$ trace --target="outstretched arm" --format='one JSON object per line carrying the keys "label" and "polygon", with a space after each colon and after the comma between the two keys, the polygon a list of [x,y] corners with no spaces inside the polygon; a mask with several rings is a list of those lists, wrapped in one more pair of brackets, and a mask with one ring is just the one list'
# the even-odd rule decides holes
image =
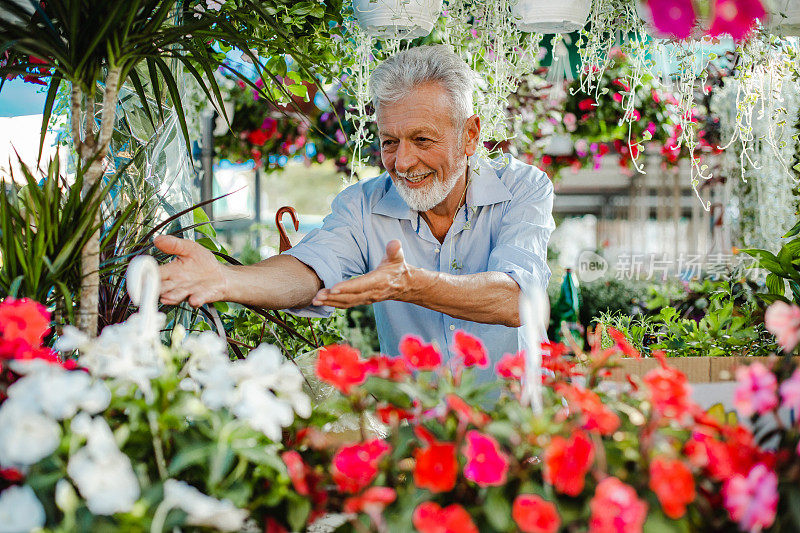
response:
{"label": "outstretched arm", "polygon": [[226,266],[219,262],[210,251],[195,242],[170,236],[159,236],[154,241],[155,246],[164,252],[176,256],[173,260],[160,267],[161,283],[161,302],[172,306],[188,299],[189,304],[195,307],[215,301],[227,301],[273,309],[281,309],[307,306],[323,284],[312,269],[296,258],[286,255],[274,256],[254,265],[242,266]]}
{"label": "outstretched arm", "polygon": [[313,299],[313,304],[345,308],[388,300],[396,300],[416,304],[463,320],[516,327],[520,326],[519,311],[519,286],[509,275],[502,272],[487,272],[464,275],[455,275],[427,270],[411,266],[405,262],[400,241],[394,240],[388,243],[385,258],[376,269],[366,274],[337,284],[328,289],[321,289]]}

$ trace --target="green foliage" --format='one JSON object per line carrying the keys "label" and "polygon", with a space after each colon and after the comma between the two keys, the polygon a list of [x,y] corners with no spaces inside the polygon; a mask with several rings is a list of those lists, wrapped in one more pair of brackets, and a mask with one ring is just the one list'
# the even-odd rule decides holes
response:
{"label": "green foliage", "polygon": [[744,249],[739,251],[747,254],[757,260],[750,268],[762,268],[768,271],[766,279],[767,292],[757,295],[768,305],[778,300],[796,303],[800,302],[800,220],[796,225],[787,232],[783,237],[790,240],[783,243],[777,255],[762,249]]}
{"label": "green foliage", "polygon": [[[20,161],[20,169],[25,185],[21,187],[14,183],[14,175],[9,176],[11,182],[6,182],[7,189],[0,194],[0,253],[2,260],[0,271],[0,297],[10,296],[31,298],[49,305],[57,303],[72,317],[73,297],[80,285],[80,252],[94,231],[102,227],[102,222],[97,222],[96,217],[104,200],[119,180],[125,170],[124,166],[104,182],[99,181],[90,188],[89,194],[82,198],[81,193],[83,174],[79,171],[71,188],[60,170],[59,159],[57,155],[49,164],[38,182],[33,170]],[[132,211],[128,208],[118,213],[115,223],[107,227],[101,245],[115,239],[122,224],[129,220]]]}
{"label": "green foliage", "polygon": [[630,314],[634,312],[634,308],[640,305],[645,299],[647,287],[644,283],[632,280],[621,280],[613,278],[607,280],[603,279],[581,284],[579,288],[581,301],[580,312],[580,320],[583,325],[587,326],[592,323],[593,319],[603,313],[617,313]]}

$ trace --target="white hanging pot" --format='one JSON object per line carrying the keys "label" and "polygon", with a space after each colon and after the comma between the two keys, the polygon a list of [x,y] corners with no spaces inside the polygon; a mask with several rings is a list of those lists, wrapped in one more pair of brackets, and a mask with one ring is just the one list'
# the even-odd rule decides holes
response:
{"label": "white hanging pot", "polygon": [[574,144],[571,137],[568,135],[559,134],[551,136],[544,151],[547,154],[553,156],[567,156],[573,154],[574,150]]}
{"label": "white hanging pot", "polygon": [[353,8],[359,27],[370,36],[380,38],[394,38],[411,39],[429,35],[441,12],[442,0],[353,0]]}
{"label": "white hanging pot", "polygon": [[520,31],[548,34],[559,33],[569,33],[583,28],[589,16],[591,5],[591,0],[518,0],[512,9],[512,14]]}
{"label": "white hanging pot", "polygon": [[800,36],[800,1],[796,0],[772,0],[771,7],[768,11],[768,19],[766,25],[774,33],[785,36]]}

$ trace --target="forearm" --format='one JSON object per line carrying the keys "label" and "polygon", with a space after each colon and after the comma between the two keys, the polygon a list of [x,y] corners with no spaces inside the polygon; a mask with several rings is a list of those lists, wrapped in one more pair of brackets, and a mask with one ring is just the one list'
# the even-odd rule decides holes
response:
{"label": "forearm", "polygon": [[308,306],[323,283],[312,269],[291,255],[277,255],[253,265],[226,267],[225,300],[238,303],[263,307],[269,309],[282,309]]}
{"label": "forearm", "polygon": [[451,316],[455,318],[481,323],[498,324],[514,327],[520,326],[519,311],[519,287],[509,275],[501,272],[488,272],[464,275],[455,275],[411,267],[409,274],[410,290],[402,297],[402,301],[416,304]]}

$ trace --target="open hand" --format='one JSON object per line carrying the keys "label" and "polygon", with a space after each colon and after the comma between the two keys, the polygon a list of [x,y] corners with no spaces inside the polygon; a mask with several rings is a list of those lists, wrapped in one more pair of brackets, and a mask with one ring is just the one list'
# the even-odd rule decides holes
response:
{"label": "open hand", "polygon": [[322,289],[315,296],[312,303],[318,306],[324,305],[339,308],[346,308],[388,300],[402,300],[404,296],[411,288],[411,274],[412,268],[405,262],[400,241],[392,240],[387,244],[385,257],[375,270],[352,279],[338,283],[329,289]]}
{"label": "open hand", "polygon": [[165,253],[175,255],[173,260],[159,267],[161,282],[161,303],[168,305],[175,305],[187,299],[191,306],[198,307],[206,303],[223,300],[226,287],[225,267],[214,256],[208,249],[190,240],[169,236],[159,236],[154,239],[155,246]]}

